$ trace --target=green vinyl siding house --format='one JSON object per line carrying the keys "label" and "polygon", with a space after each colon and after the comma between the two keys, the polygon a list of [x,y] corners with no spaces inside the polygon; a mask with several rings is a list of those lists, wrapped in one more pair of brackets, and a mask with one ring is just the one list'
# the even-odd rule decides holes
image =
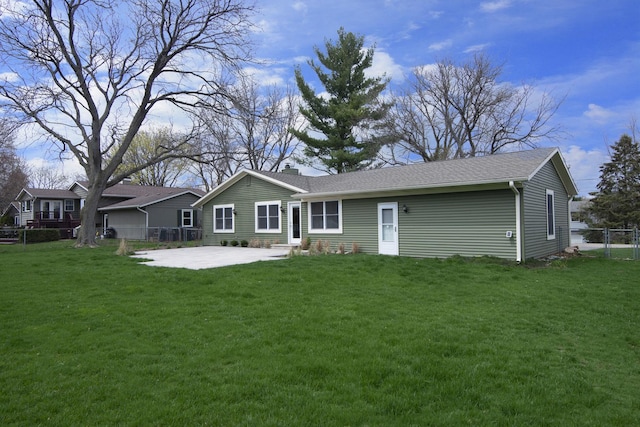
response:
{"label": "green vinyl siding house", "polygon": [[518,261],[558,253],[569,245],[569,203],[577,190],[559,150],[546,148],[488,156],[385,168],[326,176],[302,176],[294,169],[286,168],[281,172],[242,170],[198,200],[193,206],[202,209],[203,241],[205,245],[218,245],[224,240],[256,240],[295,245],[306,239],[329,241],[334,249],[341,243],[349,250],[353,242],[365,253],[420,257],[477,256],[488,255]]}

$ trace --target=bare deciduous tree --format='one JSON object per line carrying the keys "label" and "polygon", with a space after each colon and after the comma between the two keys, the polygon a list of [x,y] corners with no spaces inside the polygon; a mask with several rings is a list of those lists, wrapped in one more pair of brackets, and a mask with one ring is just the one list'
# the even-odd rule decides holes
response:
{"label": "bare deciduous tree", "polygon": [[13,201],[22,188],[26,187],[28,183],[27,167],[22,159],[17,155],[14,143],[15,124],[3,117],[0,121],[0,211],[4,210]]}
{"label": "bare deciduous tree", "polygon": [[176,132],[170,127],[164,127],[150,130],[141,131],[135,136],[129,149],[125,154],[119,170],[128,171],[138,169],[142,165],[147,165],[150,159],[156,158],[158,153],[172,151],[176,157],[168,158],[158,161],[130,175],[133,182],[140,185],[159,186],[175,186],[188,167],[188,157],[193,156],[193,135]]}
{"label": "bare deciduous tree", "polygon": [[86,171],[89,190],[82,214],[82,229],[77,242],[78,246],[94,244],[98,202],[104,189],[150,164],[175,156],[173,149],[159,152],[144,165],[138,165],[132,170],[117,170],[142,124],[156,111],[162,118],[206,104],[225,93],[225,78],[248,56],[246,35],[252,6],[245,5],[242,0],[136,0],[109,2],[94,0],[68,0],[64,2],[49,0],[35,0],[28,4],[9,2],[0,8],[0,50],[3,68],[0,89],[2,107],[26,122],[36,124],[61,151],[70,151]]}
{"label": "bare deciduous tree", "polygon": [[423,161],[429,161],[492,154],[509,147],[535,146],[541,139],[554,139],[559,133],[559,128],[551,124],[551,119],[560,105],[546,93],[537,98],[533,86],[523,85],[519,87],[499,82],[503,67],[494,65],[483,54],[477,54],[471,61],[458,66],[448,59],[431,66],[418,67],[414,70],[408,89],[396,97],[395,105],[389,116],[389,127],[394,138],[397,142],[392,155],[404,158],[417,156]]}
{"label": "bare deciduous tree", "polygon": [[223,108],[230,113],[226,115],[202,109],[202,132],[201,143],[205,146],[199,150],[210,154],[202,156],[196,166],[196,173],[204,182],[207,189],[217,185],[241,169],[246,168],[257,170],[276,171],[297,152],[299,142],[288,130],[292,128],[299,129],[303,123],[299,112],[296,96],[290,87],[284,88],[276,86],[262,87],[249,78],[244,78],[232,89],[230,102]]}
{"label": "bare deciduous tree", "polygon": [[300,115],[295,96],[290,87],[284,88],[273,86],[261,89],[253,80],[245,79],[235,87],[233,98],[233,132],[241,151],[240,162],[255,170],[278,170],[283,161],[287,160],[297,148],[298,140],[289,132],[289,128],[298,128],[300,120]]}
{"label": "bare deciduous tree", "polygon": [[55,167],[50,165],[44,165],[42,166],[29,168],[29,185],[34,188],[55,189],[61,189],[69,185],[69,178],[61,171]]}

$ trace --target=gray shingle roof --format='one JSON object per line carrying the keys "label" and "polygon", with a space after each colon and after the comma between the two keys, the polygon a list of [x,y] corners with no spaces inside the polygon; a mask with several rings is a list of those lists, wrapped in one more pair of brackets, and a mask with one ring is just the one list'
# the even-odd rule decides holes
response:
{"label": "gray shingle roof", "polygon": [[[173,194],[176,190],[189,191],[193,191],[197,193],[203,193],[201,190],[189,188],[166,187],[141,185],[135,184],[117,184],[105,189],[102,195],[104,197],[132,198],[150,195],[151,194],[156,194],[160,195],[167,194]],[[75,182],[86,190],[88,186],[88,181],[77,181]]]}
{"label": "gray shingle roof", "polygon": [[329,194],[381,192],[442,187],[450,187],[521,181],[526,181],[557,151],[554,147],[492,155],[488,156],[442,161],[376,169],[333,175],[307,177],[271,172],[257,172],[303,189],[307,196]]}
{"label": "gray shingle roof", "polygon": [[522,182],[529,181],[541,167],[549,161],[553,162],[569,194],[577,195],[577,189],[557,148],[542,148],[532,150],[486,156],[382,168],[334,175],[314,176],[304,176],[278,172],[256,171],[243,171],[235,175],[213,190],[194,204],[200,206],[234,183],[244,174],[249,174],[264,178],[279,185],[286,186],[296,192],[296,197],[309,198],[330,196],[343,197],[363,197],[369,194],[407,193],[438,189],[442,191],[455,188],[486,186],[493,184],[507,184],[511,181]]}
{"label": "gray shingle roof", "polygon": [[33,197],[41,199],[43,198],[60,199],[79,199],[80,197],[76,194],[70,190],[52,189],[28,188],[24,188],[22,191],[28,194]]}
{"label": "gray shingle roof", "polygon": [[[134,192],[128,194],[137,193],[138,195],[130,199],[100,208],[101,211],[106,210],[143,207],[185,194],[192,193],[197,197],[202,197],[204,192],[197,189],[191,189],[171,187],[162,187],[144,186],[123,184],[122,186],[131,187],[137,187]],[[115,189],[116,191],[110,194],[116,196],[125,197],[124,191],[129,189]]]}

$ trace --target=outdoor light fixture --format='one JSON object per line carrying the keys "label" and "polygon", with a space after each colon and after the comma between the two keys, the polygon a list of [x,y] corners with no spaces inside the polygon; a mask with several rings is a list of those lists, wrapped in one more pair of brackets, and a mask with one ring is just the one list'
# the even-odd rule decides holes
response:
{"label": "outdoor light fixture", "polygon": [[233,215],[236,215],[237,213],[236,209],[234,208],[232,211]]}
{"label": "outdoor light fixture", "polygon": [[283,214],[285,212],[285,208],[286,207],[282,206],[281,205],[280,210]]}
{"label": "outdoor light fixture", "polygon": [[406,204],[403,204],[402,209],[404,213],[408,213],[409,210]]}

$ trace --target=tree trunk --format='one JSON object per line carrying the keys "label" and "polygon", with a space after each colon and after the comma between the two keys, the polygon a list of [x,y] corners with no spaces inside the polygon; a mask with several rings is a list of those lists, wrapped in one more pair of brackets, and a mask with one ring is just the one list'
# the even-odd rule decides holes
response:
{"label": "tree trunk", "polygon": [[76,243],[76,247],[81,247],[85,246],[94,247],[96,246],[96,220],[98,217],[97,209],[104,190],[104,186],[97,186],[94,184],[90,184],[84,206],[81,213],[81,226]]}

